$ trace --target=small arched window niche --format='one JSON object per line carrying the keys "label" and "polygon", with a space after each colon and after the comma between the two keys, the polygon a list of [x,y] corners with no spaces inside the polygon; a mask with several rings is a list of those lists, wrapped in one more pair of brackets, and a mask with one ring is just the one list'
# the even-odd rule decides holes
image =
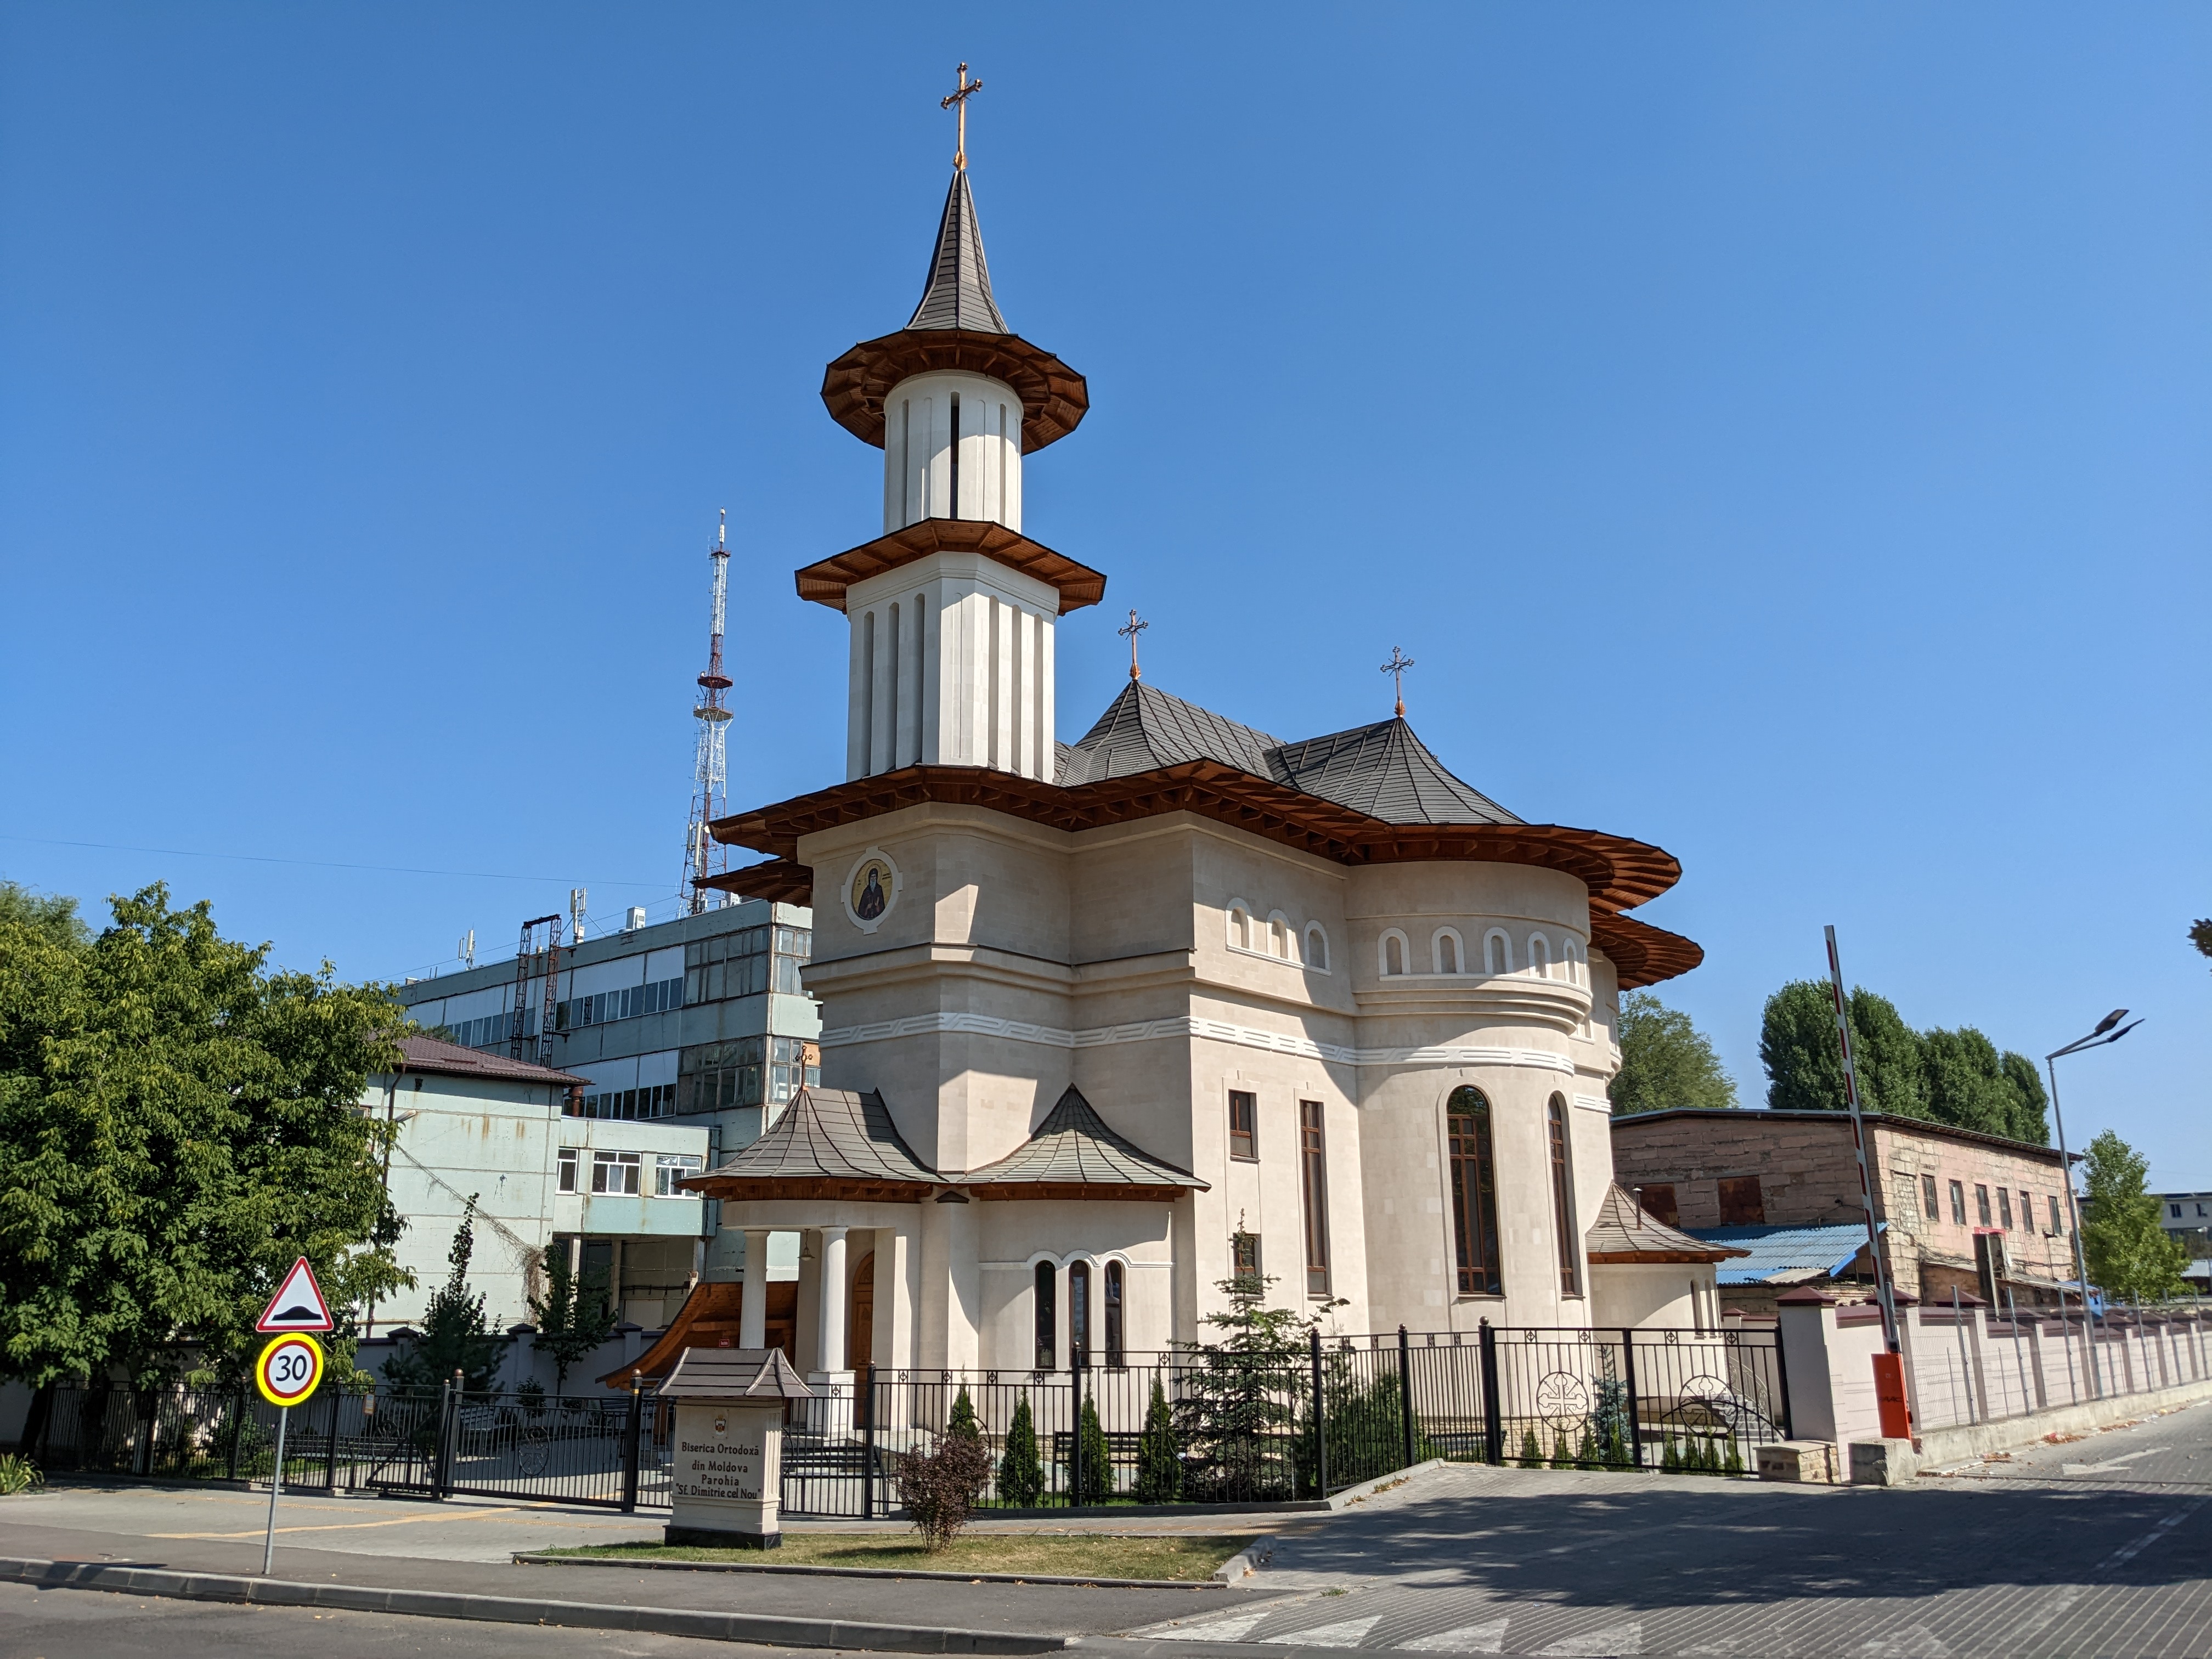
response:
{"label": "small arched window niche", "polygon": [[1285,961],[1296,961],[1295,932],[1288,918],[1279,910],[1271,912],[1268,919],[1266,946],[1267,954]]}
{"label": "small arched window niche", "polygon": [[1227,910],[1227,943],[1232,948],[1248,951],[1254,950],[1254,926],[1250,905],[1242,899],[1232,899]]}
{"label": "small arched window niche", "polygon": [[1382,977],[1405,976],[1409,971],[1410,949],[1406,935],[1398,928],[1385,930],[1378,942],[1378,971]]}
{"label": "small arched window niche", "polygon": [[1437,929],[1432,939],[1432,971],[1438,975],[1459,975],[1465,971],[1466,960],[1463,943],[1457,931],[1450,927]]}
{"label": "small arched window niche", "polygon": [[1564,941],[1563,959],[1568,981],[1586,987],[1589,983],[1587,963],[1583,946],[1578,939],[1570,937]]}
{"label": "small arched window niche", "polygon": [[1484,939],[1484,973],[1491,975],[1509,974],[1515,970],[1510,938],[1501,929],[1492,928],[1486,933]]}
{"label": "small arched window niche", "polygon": [[1529,969],[1538,978],[1550,977],[1550,951],[1547,939],[1541,932],[1531,933],[1528,943]]}
{"label": "small arched window niche", "polygon": [[1305,966],[1315,971],[1325,973],[1330,972],[1328,941],[1326,931],[1319,922],[1310,923],[1305,932]]}

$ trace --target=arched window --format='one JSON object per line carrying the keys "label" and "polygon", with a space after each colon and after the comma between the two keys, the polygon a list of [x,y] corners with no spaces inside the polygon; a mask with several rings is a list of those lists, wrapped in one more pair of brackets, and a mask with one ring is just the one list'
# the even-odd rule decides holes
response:
{"label": "arched window", "polygon": [[1036,1266],[1034,1276],[1035,1370],[1049,1370],[1056,1369],[1056,1346],[1055,1267],[1050,1261],[1040,1261]]}
{"label": "arched window", "polygon": [[1462,950],[1461,939],[1455,930],[1448,927],[1437,930],[1432,941],[1433,972],[1441,975],[1457,975],[1462,971]]}
{"label": "arched window", "polygon": [[1407,945],[1404,934],[1395,928],[1386,932],[1382,938],[1380,970],[1383,976],[1404,975],[1407,971]]}
{"label": "arched window", "polygon": [[1328,936],[1325,930],[1319,922],[1309,924],[1305,933],[1306,966],[1326,973],[1329,968]]}
{"label": "arched window", "polygon": [[1579,1239],[1573,1193],[1568,1108],[1563,1095],[1553,1093],[1547,1106],[1547,1131],[1561,1294],[1567,1296],[1579,1295]]}
{"label": "arched window", "polygon": [[1090,1312],[1091,1268],[1088,1261],[1078,1261],[1069,1265],[1068,1274],[1071,1369],[1086,1369],[1091,1363]]}
{"label": "arched window", "polygon": [[1270,954],[1285,960],[1291,960],[1293,954],[1291,944],[1292,932],[1287,918],[1280,911],[1272,912],[1269,918],[1267,950]]}
{"label": "arched window", "polygon": [[1480,1090],[1463,1085],[1452,1091],[1447,1103],[1448,1144],[1458,1291],[1461,1295],[1503,1295],[1490,1103]]}
{"label": "arched window", "polygon": [[1571,983],[1587,984],[1587,965],[1582,945],[1578,940],[1570,937],[1565,941],[1563,957],[1567,968],[1567,977]]}
{"label": "arched window", "polygon": [[1550,956],[1548,944],[1545,935],[1540,933],[1533,933],[1528,939],[1529,969],[1540,977],[1549,977]]}
{"label": "arched window", "polygon": [[1249,950],[1253,948],[1253,927],[1251,914],[1248,907],[1241,901],[1232,901],[1228,912],[1228,934],[1230,945],[1237,948]]}
{"label": "arched window", "polygon": [[1124,1267],[1120,1261],[1108,1261],[1104,1270],[1104,1332],[1105,1364],[1117,1369],[1125,1365]]}
{"label": "arched window", "polygon": [[1484,943],[1485,972],[1492,975],[1513,972],[1512,953],[1509,937],[1501,930],[1492,929],[1486,934]]}

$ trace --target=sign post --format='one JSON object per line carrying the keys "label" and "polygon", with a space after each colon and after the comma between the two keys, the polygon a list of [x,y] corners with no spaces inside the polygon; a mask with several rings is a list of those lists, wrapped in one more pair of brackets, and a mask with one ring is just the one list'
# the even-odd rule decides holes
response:
{"label": "sign post", "polygon": [[323,1378],[325,1352],[311,1333],[328,1333],[335,1324],[306,1257],[297,1259],[257,1323],[257,1332],[272,1334],[256,1362],[255,1380],[260,1395],[279,1409],[279,1419],[264,1543],[264,1576],[272,1573],[275,1523],[282,1483],[289,1408],[311,1396]]}

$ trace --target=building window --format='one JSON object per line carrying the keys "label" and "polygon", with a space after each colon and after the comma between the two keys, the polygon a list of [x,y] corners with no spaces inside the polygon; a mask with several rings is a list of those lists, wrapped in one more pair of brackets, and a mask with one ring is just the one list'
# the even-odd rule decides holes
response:
{"label": "building window", "polygon": [[1765,1219],[1759,1177],[1753,1176],[1721,1178],[1717,1183],[1721,1224],[1726,1226],[1764,1224]]}
{"label": "building window", "polygon": [[787,1103],[800,1086],[820,1086],[818,1048],[802,1038],[751,1036],[687,1048],[682,1054],[674,1095],[675,1112],[684,1115]]}
{"label": "building window", "polygon": [[2050,1195],[2048,1199],[2049,1211],[2049,1231],[2053,1237],[2063,1236],[2063,1231],[2059,1199],[2055,1195]]}
{"label": "building window", "polygon": [[1318,922],[1309,925],[1305,933],[1307,965],[1320,971],[1328,972],[1329,968],[1328,938],[1325,931]]}
{"label": "building window", "polygon": [[657,1157],[654,1193],[656,1196],[675,1198],[695,1197],[698,1194],[683,1192],[675,1183],[703,1171],[703,1158],[695,1156],[661,1154]]}
{"label": "building window", "polygon": [[590,1190],[595,1194],[635,1195],[641,1192],[641,1156],[639,1152],[596,1151],[593,1154]]}
{"label": "building window", "polygon": [[1125,1366],[1124,1271],[1122,1263],[1109,1261],[1105,1266],[1103,1278],[1105,1364],[1112,1369]]}
{"label": "building window", "polygon": [[1579,1234],[1576,1224],[1567,1105],[1562,1095],[1552,1094],[1547,1110],[1550,1168],[1553,1194],[1553,1218],[1557,1235],[1561,1294],[1567,1296],[1579,1295]]}
{"label": "building window", "polygon": [[2183,1212],[2182,1206],[2179,1203],[2171,1203],[2169,1206],[2170,1218],[2178,1219],[2182,1218]]}
{"label": "building window", "polygon": [[2008,1231],[2013,1230],[2013,1217],[2010,1194],[2008,1189],[1999,1188],[1996,1191],[1999,1215],[1999,1224],[2002,1229]]}
{"label": "building window", "polygon": [[1237,949],[1248,950],[1252,949],[1252,920],[1249,911],[1240,902],[1232,902],[1228,914],[1229,944]]}
{"label": "building window", "polygon": [[1088,1261],[1077,1261],[1068,1267],[1070,1336],[1070,1361],[1072,1369],[1086,1369],[1091,1362],[1090,1313],[1091,1268]]}
{"label": "building window", "polygon": [[1966,1225],[1966,1217],[1963,1184],[1956,1179],[1948,1182],[1948,1187],[1953,1223],[1958,1225]]}
{"label": "building window", "polygon": [[1231,1235],[1230,1244],[1231,1277],[1258,1279],[1261,1275],[1261,1241],[1257,1234],[1240,1231]]}
{"label": "building window", "polygon": [[1940,1205],[1936,1178],[1931,1175],[1923,1174],[1920,1178],[1923,1218],[1930,1221],[1940,1220]]}
{"label": "building window", "polygon": [[1990,1190],[1986,1185],[1977,1183],[1974,1188],[1978,1224],[1984,1228],[1993,1224],[1992,1220]]}
{"label": "building window", "polygon": [[1385,933],[1382,938],[1380,969],[1382,976],[1399,976],[1407,973],[1407,953],[1405,936],[1394,928]]}
{"label": "building window", "polygon": [[1327,1297],[1330,1291],[1328,1194],[1322,1103],[1302,1100],[1299,1103],[1301,1178],[1304,1225],[1306,1290],[1309,1296]]}
{"label": "building window", "polygon": [[800,970],[811,958],[811,930],[781,926],[741,928],[685,945],[686,969],[682,1004],[690,1005],[758,994],[771,989],[795,994],[800,992]]}
{"label": "building window", "polygon": [[1502,1295],[1502,1278],[1492,1150],[1491,1104],[1480,1090],[1465,1085],[1454,1089],[1447,1102],[1448,1143],[1458,1290],[1461,1295]]}
{"label": "building window", "polygon": [[1235,1159],[1256,1161],[1256,1096],[1248,1091],[1231,1091],[1228,1097],[1231,1156]]}
{"label": "building window", "polygon": [[630,1089],[580,1092],[564,1105],[564,1115],[594,1119],[630,1121],[650,1120],[674,1115],[677,1109],[678,1085],[674,1083]]}
{"label": "building window", "polygon": [[1292,959],[1291,931],[1287,919],[1279,912],[1271,915],[1268,923],[1268,954],[1286,961]]}
{"label": "building window", "polygon": [[1530,970],[1540,977],[1549,977],[1550,957],[1548,943],[1546,936],[1540,933],[1532,933],[1528,942]]}
{"label": "building window", "polygon": [[1461,942],[1456,933],[1449,929],[1439,929],[1431,941],[1435,972],[1440,975],[1458,975],[1462,968]]}
{"label": "building window", "polygon": [[1665,1225],[1680,1226],[1679,1207],[1675,1186],[1672,1183],[1650,1183],[1638,1189],[1639,1201],[1645,1213]]}
{"label": "building window", "polygon": [[558,1153],[557,1175],[557,1191],[566,1194],[573,1194],[578,1190],[580,1158],[578,1148],[561,1148]]}
{"label": "building window", "polygon": [[1484,945],[1485,972],[1491,975],[1513,972],[1512,956],[1509,937],[1501,930],[1492,930],[1485,936]]}
{"label": "building window", "polygon": [[1035,1369],[1044,1372],[1056,1369],[1056,1347],[1055,1267],[1049,1261],[1040,1261],[1034,1271],[1034,1291]]}
{"label": "building window", "polygon": [[2021,1224],[2022,1229],[2033,1234],[2036,1226],[2032,1194],[2025,1188],[2019,1191]]}

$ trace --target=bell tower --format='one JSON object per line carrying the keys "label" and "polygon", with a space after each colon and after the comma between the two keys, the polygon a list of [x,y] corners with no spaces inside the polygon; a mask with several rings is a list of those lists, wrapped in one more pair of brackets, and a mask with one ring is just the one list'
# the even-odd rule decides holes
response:
{"label": "bell tower", "polygon": [[799,596],[845,611],[850,622],[848,779],[921,764],[980,766],[1049,782],[1054,775],[1053,629],[1058,615],[1103,599],[1105,578],[1022,533],[1023,458],[1067,434],[1088,410],[1084,377],[1008,329],[993,294],[963,151],[966,99],[981,88],[961,67],[960,89],[944,101],[961,111],[962,136],[921,300],[902,330],[854,346],[828,367],[821,393],[833,419],[884,453],[883,536],[797,572]]}

